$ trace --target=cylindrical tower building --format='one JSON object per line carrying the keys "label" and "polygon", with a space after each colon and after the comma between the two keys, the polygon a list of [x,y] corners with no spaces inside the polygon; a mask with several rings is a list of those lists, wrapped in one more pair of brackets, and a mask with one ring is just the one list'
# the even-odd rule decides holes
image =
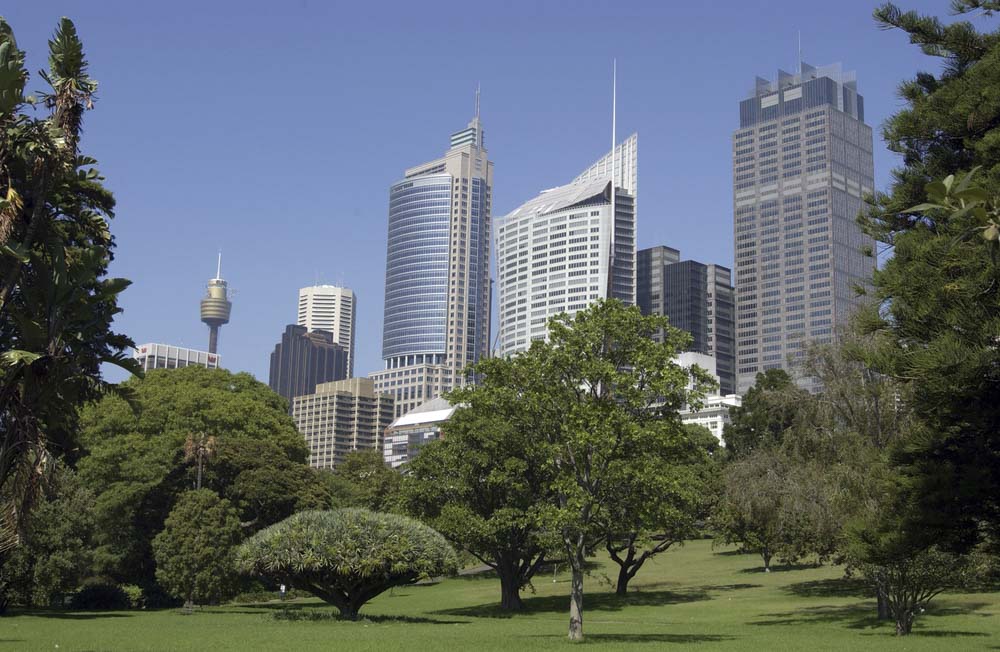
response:
{"label": "cylindrical tower building", "polygon": [[201,300],[200,309],[201,319],[209,328],[209,353],[217,354],[218,332],[220,327],[229,322],[232,304],[228,299],[228,284],[221,276],[221,252],[218,261],[217,276],[209,280],[206,289],[206,296]]}

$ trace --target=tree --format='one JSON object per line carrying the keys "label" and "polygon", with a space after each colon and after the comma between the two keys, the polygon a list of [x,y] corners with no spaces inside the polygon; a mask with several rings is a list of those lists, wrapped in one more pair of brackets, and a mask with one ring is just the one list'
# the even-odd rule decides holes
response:
{"label": "tree", "polygon": [[343,618],[356,620],[363,605],[390,588],[415,582],[422,578],[452,573],[458,568],[455,552],[442,536],[427,526],[405,516],[377,513],[355,508],[301,512],[263,530],[244,543],[237,552],[238,567],[242,572],[271,579],[305,590],[335,606]]}
{"label": "tree", "polygon": [[[658,455],[649,455],[635,463],[616,466],[621,472],[620,477],[609,482],[609,495],[603,517],[604,545],[610,557],[619,567],[615,593],[623,597],[627,592],[629,583],[648,560],[697,533],[700,519],[707,515],[710,476],[715,470],[710,463],[707,450],[718,443],[710,431],[702,427],[698,430],[684,426],[684,437],[666,439]],[[706,432],[711,443],[704,438]]]}
{"label": "tree", "polygon": [[401,475],[387,465],[380,450],[368,449],[352,451],[347,454],[342,462],[337,465],[334,472],[351,490],[351,505],[375,511],[391,511],[397,498],[401,479]]}
{"label": "tree", "polygon": [[479,385],[470,385],[449,393],[449,401],[460,406],[443,426],[442,439],[425,445],[418,456],[409,462],[401,493],[403,508],[440,532],[454,545],[466,551],[494,570],[500,579],[502,609],[518,610],[524,607],[520,592],[561,544],[556,532],[545,519],[553,479],[546,448],[534,428],[525,428],[522,423],[509,421],[503,415],[516,408],[517,394],[503,389],[518,384],[516,378],[504,377],[504,373],[516,374],[521,365],[513,361],[503,361],[488,365],[490,371]]}
{"label": "tree", "polygon": [[96,563],[100,574],[147,587],[156,582],[151,543],[178,499],[197,483],[197,459],[185,459],[184,445],[191,433],[208,432],[215,438],[214,457],[202,470],[202,486],[227,499],[238,511],[246,536],[299,510],[330,507],[329,487],[321,473],[306,466],[308,448],[288,415],[285,400],[249,375],[193,367],[149,372],[144,379],[132,379],[123,384],[132,395],[131,404],[117,397],[108,397],[84,409],[81,414],[81,438],[86,454],[77,465],[82,480],[96,490]]}
{"label": "tree", "polygon": [[25,533],[20,545],[11,551],[0,567],[0,613],[10,602],[30,606],[49,606],[58,595],[74,590],[91,572],[94,495],[82,484],[72,470],[61,464],[57,464],[36,506],[27,517],[24,529]]}
{"label": "tree", "polygon": [[[495,391],[518,397],[499,416],[524,431],[535,431],[552,468],[550,524],[560,534],[572,574],[569,634],[571,641],[583,639],[583,578],[586,551],[602,539],[605,512],[618,495],[614,483],[631,476],[637,483],[656,480],[642,473],[665,460],[686,437],[677,413],[685,403],[695,403],[711,381],[704,370],[681,368],[673,358],[687,344],[688,335],[670,327],[665,317],[642,315],[637,307],[627,307],[615,300],[598,301],[572,317],[560,314],[549,322],[549,341],[534,341],[530,349],[510,360],[492,359],[481,362],[474,371],[489,385],[491,375],[497,376]],[[653,341],[652,335],[663,330],[664,342]]]}
{"label": "tree", "polygon": [[[915,533],[934,532],[937,543],[955,550],[966,550],[982,539],[997,541],[1000,531],[1000,385],[1000,354],[995,339],[1000,327],[1000,269],[995,262],[996,245],[976,235],[989,233],[989,217],[978,210],[940,210],[948,195],[959,201],[975,198],[958,182],[946,188],[946,178],[965,179],[965,173],[979,167],[976,185],[985,197],[1000,195],[1000,30],[982,34],[965,20],[944,25],[936,18],[903,11],[888,3],[874,12],[882,27],[902,30],[927,54],[944,61],[939,74],[921,73],[899,89],[906,106],[886,123],[883,134],[890,149],[902,155],[903,166],[895,171],[888,192],[875,196],[859,223],[892,255],[874,275],[874,307],[869,311],[867,325],[883,344],[871,357],[873,369],[905,381],[911,393],[916,434],[893,454],[893,464],[908,479],[904,487],[918,506],[907,529]],[[1000,9],[995,1],[959,0],[952,5],[959,12]]]}
{"label": "tree", "polygon": [[109,227],[115,203],[95,166],[97,161],[80,153],[80,137],[84,111],[92,107],[97,84],[89,75],[83,47],[72,22],[63,17],[49,43],[48,70],[39,74],[50,88],[37,100],[22,95],[28,76],[11,27],[0,18],[0,497],[0,549],[15,546],[22,532],[22,520],[43,485],[52,459],[75,450],[77,408],[116,388],[103,381],[99,367],[107,362],[135,371],[137,367],[124,353],[132,341],[111,329],[119,295],[129,284],[128,280],[106,277],[114,246]]}
{"label": "tree", "polygon": [[234,550],[243,538],[237,514],[228,501],[220,498],[210,489],[197,489],[185,493],[177,502],[164,524],[164,528],[153,541],[157,580],[170,594],[185,601],[185,606],[189,609],[196,603],[214,603],[228,596],[235,586]]}
{"label": "tree", "polygon": [[735,457],[746,456],[759,449],[780,445],[787,430],[793,426],[802,402],[809,395],[806,391],[796,386],[790,375],[782,369],[770,369],[757,374],[754,384],[747,392],[740,406],[731,409],[731,423],[725,426],[723,435],[728,455]]}

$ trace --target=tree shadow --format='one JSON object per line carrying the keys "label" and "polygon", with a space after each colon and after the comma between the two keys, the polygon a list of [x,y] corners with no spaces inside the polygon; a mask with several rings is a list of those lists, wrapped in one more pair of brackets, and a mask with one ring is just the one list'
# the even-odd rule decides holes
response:
{"label": "tree shadow", "polygon": [[[702,634],[621,634],[601,633],[591,634],[587,633],[584,638],[584,643],[652,643],[657,642],[664,643],[689,644],[715,642],[722,642],[736,638],[728,635]],[[550,639],[565,638],[565,635],[545,634],[543,635],[532,635],[533,638],[545,638]]]}
{"label": "tree shadow", "polygon": [[[893,621],[878,620],[874,600],[838,606],[824,605],[807,607],[794,611],[765,614],[763,619],[749,622],[749,624],[762,626],[803,625],[810,625],[818,623],[839,623],[848,628],[859,630],[889,627]],[[985,607],[989,607],[992,603],[946,603],[946,605],[933,605],[918,617],[914,632],[924,635],[933,630],[922,631],[922,623],[927,623],[926,618],[954,615],[970,615]],[[978,636],[978,633],[957,633],[953,635],[963,635]],[[988,613],[976,614],[990,618]]]}
{"label": "tree shadow", "polygon": [[[820,565],[812,563],[795,563],[793,564],[772,564],[770,568],[772,573],[816,569]],[[763,565],[739,570],[738,572],[742,574],[748,574],[767,573]]]}
{"label": "tree shadow", "polygon": [[466,620],[448,620],[400,615],[385,615],[361,613],[358,621],[351,621],[340,616],[335,607],[313,603],[298,604],[292,603],[245,605],[223,609],[225,613],[267,615],[276,620],[290,621],[357,622],[380,623],[435,624],[466,624],[470,622]]}
{"label": "tree shadow", "polygon": [[[617,611],[630,606],[662,606],[708,600],[712,598],[707,591],[695,589],[682,592],[672,591],[633,591],[622,597],[612,593],[590,593],[585,596],[586,609],[600,611]],[[493,618],[510,618],[522,613],[560,613],[568,609],[569,595],[564,595],[524,597],[525,609],[517,613],[503,609],[496,603],[448,609],[431,612],[436,614]]]}
{"label": "tree shadow", "polygon": [[31,616],[41,618],[47,618],[61,620],[88,620],[118,618],[130,618],[136,614],[119,612],[76,612],[42,609],[18,609],[20,610],[10,612],[10,616]]}
{"label": "tree shadow", "polygon": [[783,589],[799,597],[821,598],[830,597],[856,597],[863,598],[872,597],[873,593],[868,583],[859,578],[845,578],[840,578],[808,581],[791,584]]}

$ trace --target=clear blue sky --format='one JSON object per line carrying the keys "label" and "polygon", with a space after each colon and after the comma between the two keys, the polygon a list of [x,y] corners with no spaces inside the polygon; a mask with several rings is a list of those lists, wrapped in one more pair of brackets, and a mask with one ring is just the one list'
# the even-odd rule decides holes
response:
{"label": "clear blue sky", "polygon": [[[47,38],[62,14],[75,20],[100,88],[96,109],[86,115],[84,149],[98,159],[119,204],[112,228],[119,245],[112,272],[135,282],[124,294],[117,326],[135,340],[207,348],[207,328],[198,320],[198,304],[222,247],[224,276],[236,290],[231,323],[221,329],[220,350],[226,368],[250,371],[266,383],[269,354],[286,324],[294,322],[297,288],[319,282],[345,283],[359,295],[356,374],[381,368],[381,334],[388,188],[406,168],[443,154],[450,133],[464,127],[473,112],[475,84],[482,84],[482,112],[490,157],[495,163],[494,214],[499,217],[547,187],[565,183],[610,148],[610,59],[618,57],[618,134],[639,133],[639,247],[668,244],[694,260],[732,265],[730,133],[738,126],[738,106],[758,75],[773,78],[777,68],[795,69],[797,31],[801,29],[803,59],[816,65],[839,61],[857,72],[868,123],[876,128],[876,178],[882,188],[895,161],[881,143],[878,126],[901,105],[894,92],[900,81],[939,64],[908,44],[904,34],[877,30],[870,1],[709,2],[539,1],[397,3],[297,1],[175,2],[17,0],[3,8],[34,71],[43,66]],[[915,0],[902,6],[944,15],[947,0]],[[28,88],[42,88],[36,76]]]}

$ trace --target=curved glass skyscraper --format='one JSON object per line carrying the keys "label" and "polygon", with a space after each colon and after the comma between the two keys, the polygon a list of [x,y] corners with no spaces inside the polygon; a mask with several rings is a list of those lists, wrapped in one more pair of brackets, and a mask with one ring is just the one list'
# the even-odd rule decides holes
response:
{"label": "curved glass skyscraper", "polygon": [[451,213],[452,177],[446,174],[436,174],[404,181],[392,186],[390,193],[382,356],[394,366],[422,363],[443,363],[446,350],[450,219]]}
{"label": "curved glass skyscraper", "polygon": [[398,416],[464,382],[464,370],[487,354],[489,343],[490,303],[489,250],[492,173],[493,164],[488,160],[478,113],[465,129],[451,135],[451,146],[443,157],[405,171],[404,178],[390,187],[383,338],[384,370],[370,374],[379,392],[393,393]]}

